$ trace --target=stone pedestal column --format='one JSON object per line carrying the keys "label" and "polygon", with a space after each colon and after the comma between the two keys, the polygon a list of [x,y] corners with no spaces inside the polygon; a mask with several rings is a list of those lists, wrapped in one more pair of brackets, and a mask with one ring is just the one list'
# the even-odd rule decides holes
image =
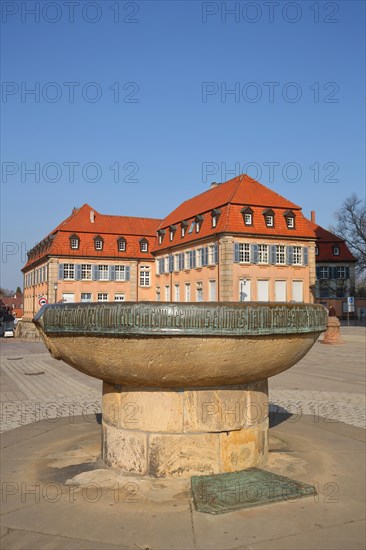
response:
{"label": "stone pedestal column", "polygon": [[324,335],[324,340],[323,338],[322,343],[327,344],[336,344],[343,343],[340,332],[340,322],[338,318],[334,316],[328,317],[327,329]]}
{"label": "stone pedestal column", "polygon": [[268,387],[267,380],[224,388],[168,390],[150,389],[129,389],[116,384],[103,383],[103,420],[102,457],[106,464],[124,473],[144,475],[161,478],[189,477],[193,475],[233,472],[255,466],[260,467],[265,463],[268,450]]}

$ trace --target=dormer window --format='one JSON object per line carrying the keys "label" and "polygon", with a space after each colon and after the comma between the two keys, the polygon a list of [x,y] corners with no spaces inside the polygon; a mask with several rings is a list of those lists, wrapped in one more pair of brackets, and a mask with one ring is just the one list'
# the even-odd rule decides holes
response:
{"label": "dormer window", "polygon": [[103,249],[103,241],[102,237],[98,236],[94,238],[94,242],[95,250],[100,251]]}
{"label": "dormer window", "polygon": [[244,225],[248,226],[252,226],[253,224],[253,210],[249,207],[244,207],[241,211],[241,212],[243,216]]}
{"label": "dormer window", "polygon": [[117,240],[118,250],[120,252],[125,252],[126,250],[126,240],[122,237],[121,237]]}
{"label": "dormer window", "polygon": [[333,253],[335,256],[339,256],[340,252],[339,246],[333,246]]}
{"label": "dormer window", "polygon": [[78,236],[74,234],[70,238],[70,245],[71,249],[75,250],[79,249],[79,246],[80,240]]}
{"label": "dormer window", "polygon": [[142,239],[139,241],[140,245],[140,251],[144,253],[147,253],[148,251],[148,241],[146,239]]}
{"label": "dormer window", "polygon": [[185,236],[187,231],[188,221],[187,222],[186,220],[181,222],[181,237],[184,237]]}
{"label": "dormer window", "polygon": [[274,227],[274,213],[272,209],[267,209],[263,211],[263,213],[264,217],[266,226],[269,227]]}
{"label": "dormer window", "polygon": [[175,233],[177,229],[177,226],[175,225],[171,225],[169,229],[169,238],[170,242],[173,241]]}
{"label": "dormer window", "polygon": [[318,256],[319,254],[319,247],[317,246],[315,246],[315,255]]}
{"label": "dormer window", "polygon": [[211,212],[212,220],[212,228],[215,228],[217,225],[219,217],[221,214],[221,210],[219,209],[215,209]]}
{"label": "dormer window", "polygon": [[288,229],[295,229],[295,214],[290,210],[288,210],[284,212],[284,216],[286,220],[286,224]]}
{"label": "dormer window", "polygon": [[200,230],[203,222],[204,217],[201,215],[197,215],[195,219],[195,223],[196,233],[199,233]]}
{"label": "dormer window", "polygon": [[162,244],[164,236],[166,232],[166,230],[164,229],[160,229],[162,230],[158,230],[158,243],[161,244]]}

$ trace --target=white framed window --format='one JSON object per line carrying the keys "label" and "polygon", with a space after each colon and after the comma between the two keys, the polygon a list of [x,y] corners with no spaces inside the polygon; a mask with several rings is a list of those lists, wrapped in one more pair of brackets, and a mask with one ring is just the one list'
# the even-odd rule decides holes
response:
{"label": "white framed window", "polygon": [[209,300],[212,301],[216,301],[216,280],[209,280]]}
{"label": "white framed window", "polygon": [[73,293],[62,293],[62,302],[65,303],[74,303],[75,301],[75,294]]}
{"label": "white framed window", "polygon": [[88,292],[82,292],[81,295],[81,302],[92,302],[92,293]]}
{"label": "white framed window", "polygon": [[285,246],[283,245],[276,245],[276,264],[283,265],[285,264]]}
{"label": "white framed window", "polygon": [[92,278],[92,268],[91,264],[81,264],[81,276],[82,280],[91,280]]}
{"label": "white framed window", "polygon": [[118,281],[125,281],[126,279],[126,271],[125,266],[120,265],[116,265],[115,268],[115,280]]}
{"label": "white framed window", "polygon": [[340,252],[339,246],[333,246],[333,253],[336,257],[337,256],[341,253]]}
{"label": "white framed window", "polygon": [[215,228],[217,225],[217,215],[213,215],[212,218],[212,228]]}
{"label": "white framed window", "polygon": [[174,300],[177,302],[181,301],[180,300],[180,286],[179,284],[175,284],[174,289]]}
{"label": "white framed window", "polygon": [[258,263],[261,264],[268,264],[268,249],[269,249],[268,245],[264,244],[260,244],[259,246],[258,244]]}
{"label": "white framed window", "polygon": [[74,264],[64,264],[63,267],[63,271],[64,279],[67,280],[74,280]]}
{"label": "white framed window", "polygon": [[165,301],[170,301],[170,285],[165,285]]}
{"label": "white framed window", "polygon": [[346,279],[346,267],[342,266],[338,266],[336,269],[336,273],[337,279]]}
{"label": "white framed window", "polygon": [[114,301],[117,302],[121,301],[125,301],[125,294],[123,293],[115,293],[114,296]]}
{"label": "white framed window", "polygon": [[250,245],[246,243],[240,243],[239,246],[239,262],[242,263],[250,263]]}
{"label": "white framed window", "polygon": [[269,301],[269,280],[257,280],[257,301],[262,301],[266,302]]}
{"label": "white framed window", "polygon": [[296,302],[303,302],[303,281],[298,281],[294,280],[293,282],[292,280],[292,300]]}
{"label": "white framed window", "polygon": [[175,271],[179,271],[180,267],[180,265],[179,254],[175,254],[174,259],[174,269]]}
{"label": "white framed window", "polygon": [[292,229],[295,227],[295,221],[293,216],[287,216],[286,220],[287,224],[287,228]]}
{"label": "white framed window", "polygon": [[202,266],[202,256],[201,249],[198,249],[195,251],[196,255],[196,266],[197,268],[201,268]]}
{"label": "white framed window", "polygon": [[293,264],[296,265],[302,265],[302,247],[298,246],[294,246],[293,249]]}
{"label": "white framed window", "polygon": [[161,295],[160,286],[157,286],[156,289],[156,301],[161,301]]}
{"label": "white framed window", "polygon": [[319,255],[319,247],[317,246],[315,246],[315,255]]}
{"label": "white framed window", "polygon": [[185,300],[186,302],[190,302],[191,300],[191,287],[190,283],[185,283]]}
{"label": "white framed window", "polygon": [[95,239],[95,250],[102,250],[103,248],[103,240],[101,239]]}
{"label": "white framed window", "polygon": [[140,286],[143,287],[149,287],[150,285],[150,268],[147,266],[141,266],[140,271]]}
{"label": "white framed window", "polygon": [[190,252],[188,251],[189,252],[185,252],[185,257],[184,255],[185,260],[185,264],[184,266],[186,270],[190,269]]}
{"label": "white framed window", "polygon": [[319,275],[320,279],[328,279],[329,277],[329,272],[328,267],[324,266],[320,266],[319,271]]}
{"label": "white framed window", "polygon": [[104,264],[98,266],[98,279],[101,281],[106,280],[104,281],[109,280],[109,266]]}
{"label": "white framed window", "polygon": [[160,234],[158,237],[158,240],[159,244],[162,244],[163,239],[163,235]]}
{"label": "white framed window", "polygon": [[203,300],[203,283],[200,281],[196,283],[196,298],[197,302],[202,302]]}
{"label": "white framed window", "polygon": [[146,241],[142,241],[140,244],[140,251],[143,252],[148,252],[148,242]]}
{"label": "white framed window", "polygon": [[195,227],[196,233],[199,233],[201,224],[202,223],[198,221],[195,223]]}
{"label": "white framed window", "polygon": [[167,255],[164,259],[164,271],[165,273],[169,273],[169,258]]}
{"label": "white framed window", "polygon": [[118,240],[118,249],[121,253],[122,252],[126,251],[126,241],[122,239]]}
{"label": "white framed window", "polygon": [[274,219],[273,215],[266,215],[265,218],[267,227],[273,227],[274,225]]}
{"label": "white framed window", "polygon": [[104,293],[102,292],[97,294],[97,301],[100,302],[107,302],[108,300],[108,293]]}
{"label": "white framed window", "polygon": [[277,302],[286,302],[287,300],[287,281],[285,280],[275,280],[274,291],[274,300]]}
{"label": "white framed window", "polygon": [[79,247],[79,239],[77,237],[73,237],[72,239],[71,237],[71,249],[78,249]]}
{"label": "white framed window", "polygon": [[245,225],[252,225],[252,214],[250,213],[245,213],[244,216],[244,221]]}
{"label": "white framed window", "polygon": [[250,301],[251,299],[251,280],[249,279],[241,279],[239,282],[239,301]]}
{"label": "white framed window", "polygon": [[170,230],[169,235],[169,240],[172,241],[173,241],[174,235],[174,231],[172,230]]}
{"label": "white framed window", "polygon": [[186,226],[181,226],[181,237],[184,237],[186,233]]}

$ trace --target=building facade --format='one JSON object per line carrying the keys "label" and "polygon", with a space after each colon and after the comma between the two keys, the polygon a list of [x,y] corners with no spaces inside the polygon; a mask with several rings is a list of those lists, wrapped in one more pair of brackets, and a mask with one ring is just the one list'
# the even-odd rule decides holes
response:
{"label": "building facade", "polygon": [[188,302],[211,301],[281,301],[313,302],[316,288],[315,252],[317,238],[313,224],[302,215],[301,208],[246,175],[242,175],[224,183],[211,185],[210,189],[184,202],[163,220],[158,219],[103,215],[86,204],[76,210],[28,253],[28,260],[24,268],[24,317],[31,318],[46,300],[50,303],[58,302],[123,301],[179,301]]}
{"label": "building facade", "polygon": [[354,296],[355,288],[355,269],[356,259],[349,250],[344,240],[316,224],[315,219],[315,212],[311,212],[311,224],[314,230],[316,237],[316,246],[315,250],[316,258],[316,276],[315,301],[327,305],[332,305],[335,309],[338,317],[344,317],[347,313],[347,297]]}

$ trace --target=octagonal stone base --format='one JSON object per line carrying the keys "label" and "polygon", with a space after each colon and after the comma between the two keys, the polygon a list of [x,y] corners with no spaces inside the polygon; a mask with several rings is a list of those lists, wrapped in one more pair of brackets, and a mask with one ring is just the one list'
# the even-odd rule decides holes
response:
{"label": "octagonal stone base", "polygon": [[237,471],[256,466],[261,467],[266,461],[268,449],[268,386],[267,379],[243,385],[220,388],[185,390],[133,389],[107,383],[103,383],[103,418],[102,457],[106,464],[125,473],[164,478],[183,478],[195,475],[220,473]]}

